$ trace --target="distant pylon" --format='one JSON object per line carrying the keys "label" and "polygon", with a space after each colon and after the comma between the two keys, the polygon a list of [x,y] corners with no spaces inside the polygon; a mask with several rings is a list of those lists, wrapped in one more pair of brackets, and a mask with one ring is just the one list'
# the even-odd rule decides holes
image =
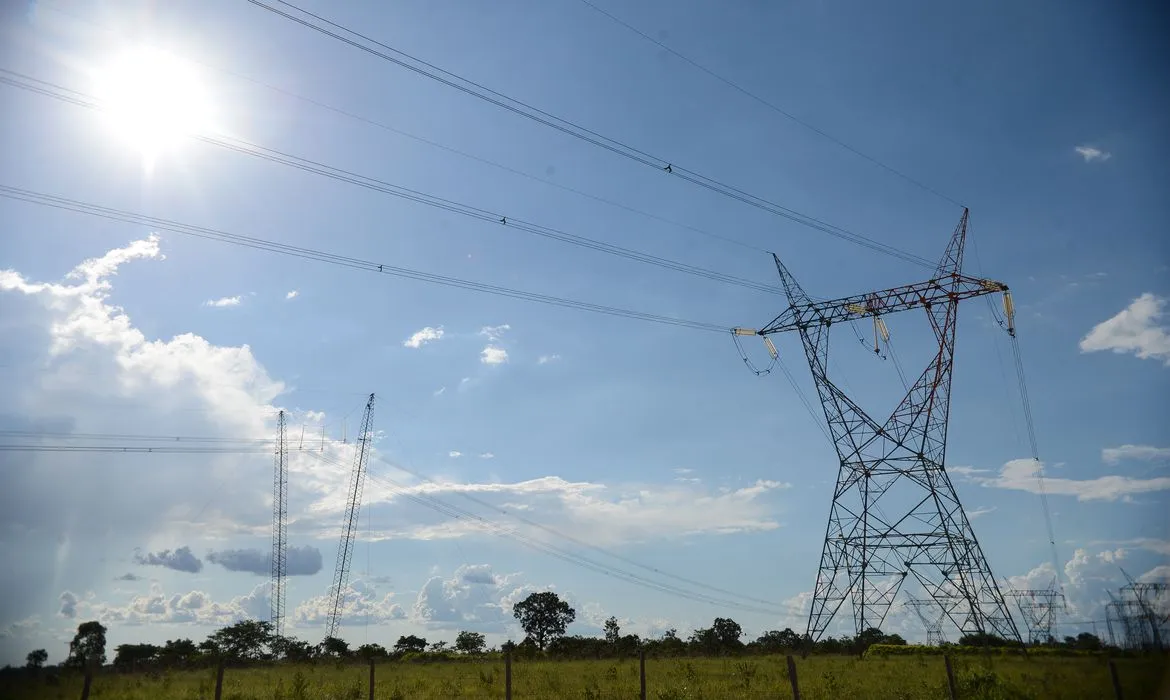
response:
{"label": "distant pylon", "polygon": [[287,533],[286,529],[288,492],[288,472],[287,468],[288,452],[286,437],[286,413],[282,410],[278,413],[278,434],[275,451],[274,470],[272,543],[270,620],[275,634],[283,635],[285,604],[286,599],[285,580],[287,569]]}
{"label": "distant pylon", "polygon": [[1015,599],[1028,631],[1028,637],[1031,644],[1043,644],[1054,638],[1053,631],[1055,624],[1055,614],[1059,606],[1063,608],[1063,594],[1054,589],[1040,589],[1036,590],[1011,590],[1006,594]]}
{"label": "distant pylon", "polygon": [[[965,210],[942,258],[929,280],[827,301],[812,300],[776,256],[774,260],[789,301],[788,308],[760,330],[734,329],[735,335],[765,336],[794,330],[800,337],[840,462],[807,629],[808,637],[819,640],[844,602],[851,601],[856,632],[880,626],[906,580],[916,581],[963,633],[988,633],[1019,642],[1021,638],[945,468],[946,446],[957,315],[960,300],[1002,292],[1011,321],[1006,284],[963,274],[962,267],[969,213]],[[936,341],[931,360],[886,420],[870,416],[829,375],[829,337],[831,326],[911,310],[924,312]]]}
{"label": "distant pylon", "polygon": [[915,611],[922,623],[926,631],[928,645],[937,646],[945,642],[945,638],[942,631],[942,623],[946,616],[943,608],[934,599],[912,599],[906,601],[906,605]]}
{"label": "distant pylon", "polygon": [[374,402],[374,394],[370,394],[355,444],[355,455],[349,487],[346,509],[342,524],[342,535],[338,551],[333,584],[331,589],[332,599],[331,611],[327,620],[326,631],[326,638],[335,637],[343,612],[344,597],[348,583],[357,519],[360,508],[366,466],[372,434],[372,413]]}

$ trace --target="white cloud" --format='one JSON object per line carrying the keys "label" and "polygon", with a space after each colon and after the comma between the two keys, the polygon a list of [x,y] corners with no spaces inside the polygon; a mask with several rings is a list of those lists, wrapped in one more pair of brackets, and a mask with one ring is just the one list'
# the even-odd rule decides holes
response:
{"label": "white cloud", "polygon": [[[342,625],[378,625],[406,618],[406,613],[403,607],[395,601],[395,593],[378,596],[375,585],[362,579],[350,583],[343,596],[340,621]],[[307,599],[296,607],[292,616],[293,623],[299,627],[312,627],[323,626],[328,619],[332,609],[333,597],[327,593]]]}
{"label": "white cloud", "polygon": [[519,574],[501,575],[495,574],[490,566],[485,564],[465,564],[456,569],[451,578],[436,576],[429,579],[419,592],[411,612],[411,620],[432,629],[468,629],[484,632],[504,633],[515,625],[511,612],[514,604],[536,589],[518,582]]}
{"label": "white cloud", "polygon": [[214,307],[219,308],[236,306],[241,305],[242,297],[237,295],[232,297],[223,297],[218,299],[205,301],[202,305],[209,307]]}
{"label": "white cloud", "polygon": [[965,512],[969,520],[973,520],[984,515],[988,514],[997,510],[997,506],[982,506]]}
{"label": "white cloud", "polygon": [[1108,350],[1118,353],[1134,353],[1138,358],[1161,360],[1170,367],[1170,327],[1160,324],[1159,320],[1164,316],[1163,308],[1167,300],[1147,292],[1138,297],[1126,308],[1111,318],[1096,325],[1079,343],[1080,350],[1087,353]]}
{"label": "white cloud", "polygon": [[480,453],[479,457],[482,459],[493,459],[495,455],[491,452],[482,452],[484,453]]}
{"label": "white cloud", "polygon": [[28,637],[32,635],[41,628],[41,624],[38,616],[33,615],[24,619],[13,622],[0,630],[0,639],[19,638]]}
{"label": "white cloud", "polygon": [[458,451],[453,450],[448,452],[448,457],[453,458],[458,458],[462,456],[462,453]]}
{"label": "white cloud", "polygon": [[59,596],[59,605],[58,615],[62,617],[71,619],[76,617],[77,608],[79,601],[76,595],[67,590],[62,592]]}
{"label": "white cloud", "polygon": [[1112,153],[1087,145],[1075,146],[1075,151],[1082,156],[1086,163],[1097,161],[1105,161],[1112,157]]}
{"label": "white cloud", "polygon": [[287,301],[295,298],[299,295],[299,291],[294,289],[287,292],[285,297]]}
{"label": "white cloud", "polygon": [[495,326],[485,326],[479,331],[479,335],[483,336],[488,338],[489,342],[496,342],[506,332],[510,330],[510,325],[506,324]]}
{"label": "white cloud", "polygon": [[[249,549],[233,549],[208,552],[207,561],[221,566],[230,571],[246,572],[269,577],[272,567],[272,552],[251,548]],[[322,569],[322,556],[320,550],[310,545],[301,547],[293,546],[286,549],[286,576],[304,576],[316,574]]]}
{"label": "white cloud", "polygon": [[502,364],[508,362],[508,354],[506,350],[498,346],[488,345],[481,352],[481,362],[485,364],[494,365]]}
{"label": "white cloud", "polygon": [[203,626],[221,626],[245,619],[267,619],[270,612],[269,583],[264,582],[256,585],[248,594],[235,597],[225,603],[216,602],[206,593],[196,590],[181,594],[166,595],[159,584],[152,584],[148,594],[134,596],[124,605],[95,601],[92,595],[76,603],[76,616],[85,619],[96,619],[106,625],[131,626],[153,624],[187,624]]}
{"label": "white cloud", "polygon": [[427,343],[441,340],[445,333],[442,326],[436,327],[427,326],[411,335],[407,340],[402,342],[405,347],[417,349]]}
{"label": "white cloud", "polygon": [[560,360],[561,356],[558,354],[553,354],[549,355],[543,355],[538,358],[537,363],[542,365]]}
{"label": "white cloud", "polygon": [[961,475],[967,477],[977,474],[988,473],[990,470],[977,468],[966,466],[950,466],[945,468],[948,473]]}
{"label": "white cloud", "polygon": [[[1135,494],[1166,490],[1170,490],[1170,477],[1139,479],[1116,475],[1110,475],[1091,479],[1080,480],[1048,477],[1044,479],[1044,491],[1050,495],[1074,496],[1081,501],[1100,500],[1113,501],[1127,498]],[[1016,459],[1004,464],[998,476],[975,479],[984,486],[1041,493],[1037,476],[1043,464],[1031,459]]]}
{"label": "white cloud", "polygon": [[446,387],[444,386],[445,387],[441,387],[432,394],[435,396],[439,396],[443,395],[446,391]]}
{"label": "white cloud", "polygon": [[1106,448],[1102,450],[1102,458],[1105,463],[1115,465],[1122,461],[1131,460],[1141,460],[1145,461],[1166,460],[1170,459],[1170,448],[1162,448],[1145,445],[1126,444],[1113,448]]}

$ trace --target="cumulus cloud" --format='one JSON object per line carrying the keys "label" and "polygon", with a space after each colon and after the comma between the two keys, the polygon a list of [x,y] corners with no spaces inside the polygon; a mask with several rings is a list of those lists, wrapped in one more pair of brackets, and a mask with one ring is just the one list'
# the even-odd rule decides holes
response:
{"label": "cumulus cloud", "polygon": [[462,453],[458,451],[453,450],[448,452],[448,457],[451,458],[458,458],[462,456]]}
{"label": "cumulus cloud", "polygon": [[[405,619],[407,615],[405,609],[395,601],[395,593],[389,593],[379,596],[374,586],[362,580],[357,580],[348,585],[343,595],[340,619],[342,626],[353,625],[384,624],[391,621]],[[296,607],[292,616],[295,626],[312,627],[323,626],[328,619],[332,610],[333,598],[329,593],[309,598]]]}
{"label": "cumulus cloud", "polygon": [[209,307],[219,308],[237,306],[241,304],[242,300],[242,296],[236,295],[238,296],[224,297],[212,300],[208,300],[203,303],[204,306]]}
{"label": "cumulus cloud", "polygon": [[[1170,477],[1144,479],[1115,475],[1082,480],[1045,477],[1043,483],[1045,492],[1050,495],[1074,496],[1081,501],[1099,500],[1112,501],[1128,498],[1136,494],[1166,490],[1170,489]],[[1042,468],[1042,463],[1029,459],[1017,459],[1005,463],[997,476],[988,478],[975,478],[984,486],[1037,493],[1041,493],[1038,478]]]}
{"label": "cumulus cloud", "polygon": [[[271,576],[272,560],[271,552],[252,548],[248,549],[234,549],[208,552],[207,562],[219,565],[230,571],[246,572],[264,576]],[[321,551],[313,546],[306,545],[301,547],[288,547],[286,553],[286,575],[293,576],[314,575],[323,568]]]}
{"label": "cumulus cloud", "polygon": [[161,566],[173,570],[190,573],[198,573],[203,567],[202,561],[192,553],[188,546],[183,546],[172,551],[168,549],[157,553],[148,553],[144,556],[137,552],[134,558],[137,563],[141,565]]}
{"label": "cumulus cloud", "polygon": [[514,604],[537,589],[518,583],[518,574],[496,575],[488,564],[473,565],[467,564],[457,568],[450,578],[435,576],[429,579],[419,591],[411,612],[411,620],[432,629],[469,629],[484,632],[504,633],[514,625],[511,611]]}
{"label": "cumulus cloud", "polygon": [[0,639],[4,639],[29,637],[42,627],[38,616],[34,615],[21,620],[16,621],[0,629]]}
{"label": "cumulus cloud", "polygon": [[1131,353],[1142,359],[1161,360],[1166,366],[1170,366],[1170,328],[1161,322],[1166,299],[1147,292],[1135,299],[1128,307],[1109,319],[1094,326],[1080,342],[1079,347],[1082,352],[1110,351],[1123,354]]}
{"label": "cumulus cloud", "polygon": [[287,292],[285,297],[287,301],[295,298],[299,295],[299,291],[294,289]]}
{"label": "cumulus cloud", "polygon": [[441,340],[444,335],[444,331],[442,326],[436,327],[427,326],[411,335],[407,340],[403,341],[404,346],[410,348],[417,349],[428,343]]}
{"label": "cumulus cloud", "polygon": [[1074,150],[1083,158],[1086,163],[1097,162],[1102,162],[1112,157],[1111,153],[1092,146],[1084,145],[1078,145]]}
{"label": "cumulus cloud", "polygon": [[492,459],[495,457],[494,453],[490,452],[482,452],[484,453],[480,453],[479,457],[482,459]]}
{"label": "cumulus cloud", "polygon": [[480,361],[485,364],[494,365],[502,364],[508,361],[508,354],[505,349],[498,346],[488,345],[480,352],[481,356]]}
{"label": "cumulus cloud", "polygon": [[235,597],[226,602],[217,602],[204,592],[195,590],[182,594],[166,595],[159,584],[153,584],[147,594],[133,596],[124,604],[97,601],[89,598],[77,604],[77,613],[89,619],[96,619],[106,625],[115,624],[129,626],[156,624],[187,624],[203,626],[222,626],[246,619],[266,619],[270,612],[269,582],[257,584],[248,594]]}
{"label": "cumulus cloud", "polygon": [[495,326],[485,326],[479,331],[479,335],[486,337],[491,342],[497,342],[503,334],[510,330],[510,325],[506,324]]}
{"label": "cumulus cloud", "polygon": [[1114,448],[1106,448],[1102,450],[1102,459],[1106,464],[1115,465],[1123,461],[1135,460],[1152,461],[1170,460],[1170,448],[1162,448],[1146,445],[1125,444]]}
{"label": "cumulus cloud", "polygon": [[542,365],[557,361],[561,359],[561,356],[558,354],[551,354],[549,355],[543,355],[538,358],[537,363]]}
{"label": "cumulus cloud", "polygon": [[75,618],[77,613],[77,608],[79,601],[76,595],[67,590],[61,593],[59,597],[59,606],[58,615],[70,619]]}

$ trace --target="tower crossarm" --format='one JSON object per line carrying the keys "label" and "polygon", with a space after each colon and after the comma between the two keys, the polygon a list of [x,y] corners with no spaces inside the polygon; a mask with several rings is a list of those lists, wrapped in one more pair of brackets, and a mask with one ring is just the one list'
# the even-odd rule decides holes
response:
{"label": "tower crossarm", "polygon": [[997,281],[953,273],[942,277],[874,292],[825,301],[814,301],[798,298],[788,308],[759,331],[758,335],[768,335],[787,331],[807,329],[816,326],[830,326],[835,323],[929,307],[934,305],[1008,291],[1007,285]]}

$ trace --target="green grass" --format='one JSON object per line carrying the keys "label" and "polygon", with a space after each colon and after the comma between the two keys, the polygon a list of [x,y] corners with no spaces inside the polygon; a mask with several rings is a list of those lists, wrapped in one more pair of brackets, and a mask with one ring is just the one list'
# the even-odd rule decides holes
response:
{"label": "green grass", "polygon": [[[960,658],[953,661],[962,700],[1012,700],[1026,698],[1060,700],[1113,698],[1107,662],[1097,658]],[[945,668],[941,656],[861,658],[816,656],[797,660],[798,677],[803,699],[816,700],[844,698],[947,699]],[[784,657],[749,657],[721,659],[648,659],[647,664],[648,699],[661,700],[713,700],[725,698],[790,698],[791,694]],[[223,700],[364,700],[367,696],[368,667],[320,664],[226,670]],[[513,694],[514,698],[636,699],[638,695],[638,665],[635,660],[513,662]],[[425,700],[504,697],[504,664],[500,660],[423,664],[385,662],[378,665],[375,697],[381,700]],[[94,678],[92,700],[212,700],[215,672],[210,670],[121,674],[105,671]],[[1170,697],[1170,679],[1166,678],[1167,656],[1117,659],[1125,700]],[[80,697],[82,678],[68,675],[55,681],[29,677],[0,677],[0,697],[4,700],[74,700]]]}

